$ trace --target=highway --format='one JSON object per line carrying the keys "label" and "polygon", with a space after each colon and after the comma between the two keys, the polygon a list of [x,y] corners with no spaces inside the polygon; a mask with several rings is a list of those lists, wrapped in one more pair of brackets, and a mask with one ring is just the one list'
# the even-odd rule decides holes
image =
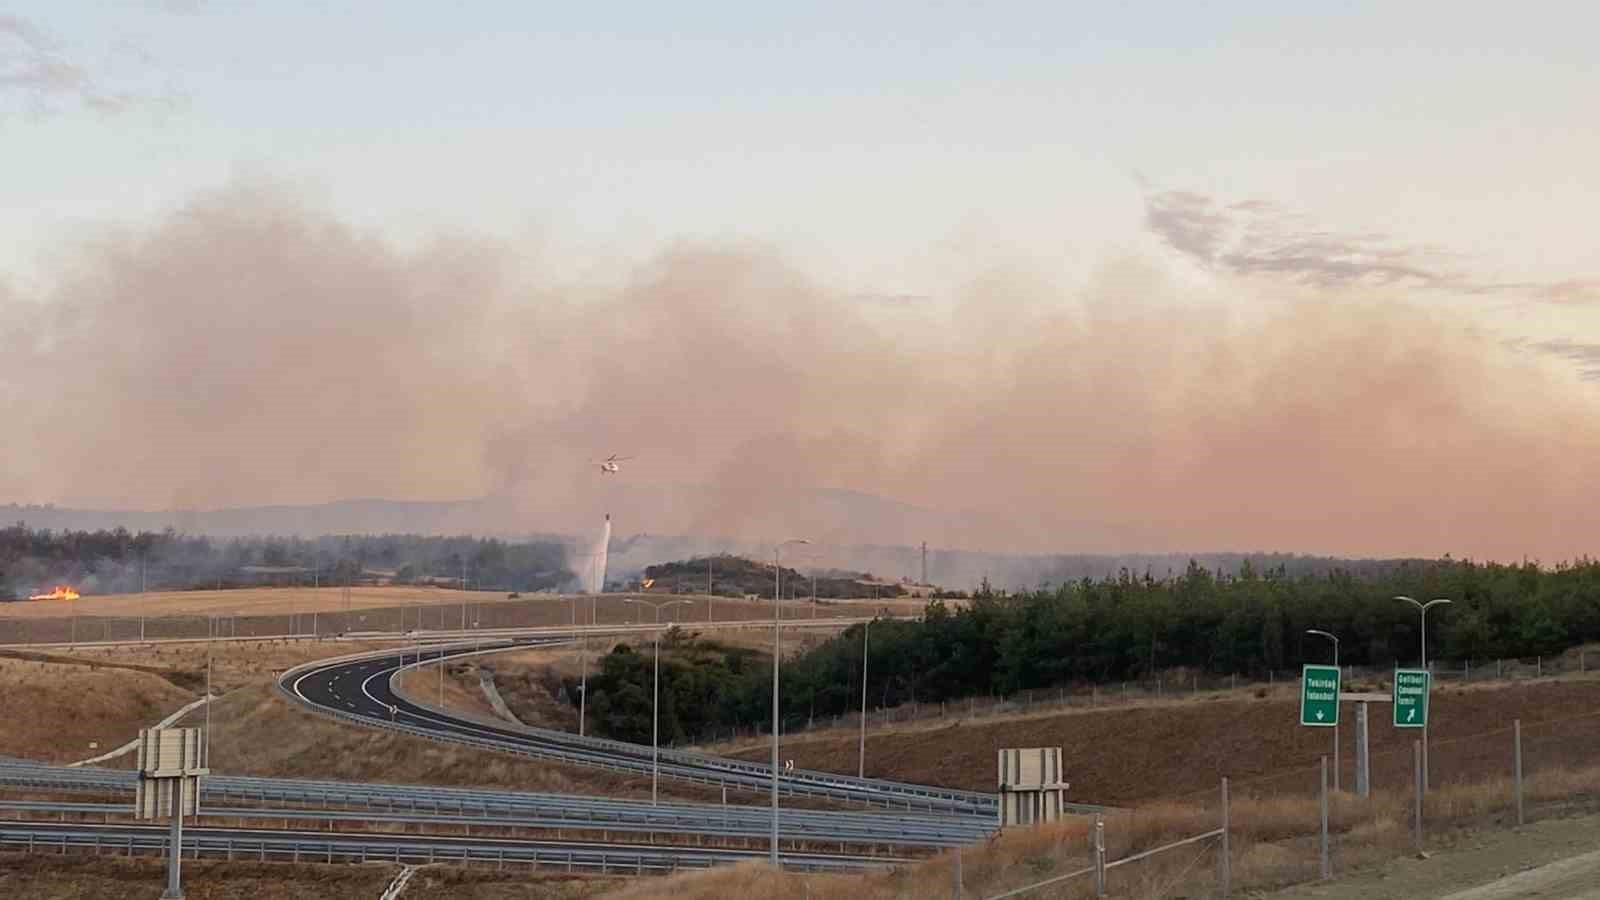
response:
{"label": "highway", "polygon": [[[545,729],[527,728],[415,703],[393,688],[393,679],[404,669],[448,658],[565,642],[570,635],[539,635],[478,644],[436,645],[380,651],[305,664],[282,674],[278,686],[289,698],[312,709],[364,725],[393,729],[433,739],[485,747],[528,756],[644,774],[651,770],[651,747]],[[994,823],[997,815],[997,798],[989,794],[799,769],[782,772],[779,792],[792,796],[807,796],[894,809],[918,810],[934,815],[982,818]],[[755,792],[770,789],[771,765],[664,748],[660,753],[661,776]]]}
{"label": "highway", "polygon": [[[597,797],[410,785],[374,784],[216,775],[203,778],[201,815],[349,822],[354,818],[440,824],[494,826],[640,834],[655,839],[676,839],[686,835],[725,837],[765,837],[770,831],[770,810],[764,806],[648,802]],[[782,814],[784,840],[910,847],[944,847],[979,841],[992,831],[992,823],[973,817],[948,817],[898,813],[789,810]],[[128,770],[57,767],[19,761],[0,761],[0,786],[33,794],[84,793],[117,799],[109,804],[43,804],[33,801],[0,801],[0,809],[117,814],[129,811],[137,774]]]}

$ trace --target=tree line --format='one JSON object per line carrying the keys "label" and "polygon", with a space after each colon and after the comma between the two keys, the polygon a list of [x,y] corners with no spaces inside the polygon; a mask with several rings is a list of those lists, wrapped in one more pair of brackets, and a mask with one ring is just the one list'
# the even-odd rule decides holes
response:
{"label": "tree line", "polygon": [[[1329,643],[1305,632],[1312,627],[1339,635],[1342,664],[1383,667],[1417,663],[1420,632],[1417,609],[1393,597],[1448,598],[1453,602],[1428,613],[1429,660],[1482,660],[1551,654],[1600,637],[1600,562],[1586,559],[1554,566],[1483,564],[1448,559],[1406,563],[1362,578],[1343,570],[1292,576],[1281,568],[1258,572],[1247,562],[1235,573],[1214,572],[1192,562],[1181,574],[1160,579],[1131,573],[1019,593],[997,591],[984,584],[967,603],[929,602],[920,620],[883,619],[851,628],[783,665],[782,715],[788,728],[813,718],[857,711],[861,702],[862,628],[869,628],[867,666],[869,705],[883,706],[1130,680],[1178,667],[1218,675],[1256,676],[1331,659]],[[734,725],[748,727],[770,717],[771,659],[700,652],[662,656],[662,734],[680,740],[704,739]],[[629,739],[648,738],[651,666],[648,654],[621,647],[603,661],[601,680],[591,680],[591,707],[613,717],[601,730]]]}

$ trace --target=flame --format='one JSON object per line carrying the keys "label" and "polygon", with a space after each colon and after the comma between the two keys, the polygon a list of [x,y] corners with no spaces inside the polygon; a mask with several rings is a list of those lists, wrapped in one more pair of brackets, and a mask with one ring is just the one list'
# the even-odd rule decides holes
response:
{"label": "flame", "polygon": [[61,585],[56,585],[50,593],[31,595],[28,600],[75,600],[80,598],[80,594],[76,590],[69,586]]}

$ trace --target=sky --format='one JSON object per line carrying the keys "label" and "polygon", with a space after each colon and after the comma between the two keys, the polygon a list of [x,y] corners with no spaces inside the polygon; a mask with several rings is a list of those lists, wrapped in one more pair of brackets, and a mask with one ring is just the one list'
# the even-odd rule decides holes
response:
{"label": "sky", "polygon": [[[713,447],[661,438],[659,483],[697,486],[738,462],[737,449],[839,437],[808,481],[951,511],[950,540],[1002,547],[1435,552],[1452,543],[1495,554],[1579,552],[1556,528],[1526,540],[1449,530],[1416,546],[1360,525],[1393,498],[1342,508],[1336,525],[1277,530],[1257,512],[1213,534],[1193,510],[1152,525],[1123,520],[1088,484],[1047,496],[1080,512],[1031,535],[1001,527],[990,496],[950,497],[901,474],[908,465],[947,477],[991,461],[1018,477],[991,493],[1023,497],[1055,464],[980,452],[976,432],[1029,433],[1052,400],[1107,405],[1105,420],[1138,419],[1143,471],[1204,473],[1232,437],[1215,427],[1268,407],[1260,342],[1314,327],[1386,360],[1479,360],[1446,401],[1460,457],[1432,469],[1465,475],[1476,446],[1553,459],[1517,483],[1538,500],[1546,523],[1584,514],[1583,460],[1600,389],[1600,251],[1591,220],[1600,203],[1600,68],[1592,65],[1593,4],[1327,4],[1317,12],[1286,4],[609,4],[348,4],[151,0],[118,4],[25,1],[0,12],[0,311],[0,398],[17,433],[75,431],[97,451],[52,454],[45,443],[11,442],[0,500],[143,506],[302,502],[370,494],[414,498],[531,490],[561,459],[627,443],[647,457],[653,441],[612,420],[615,391],[725,391],[712,354],[661,369],[605,353],[663,354],[681,319],[779,341],[813,340],[831,366],[778,356],[796,405],[852,389],[871,399],[753,421]],[[86,419],[84,395],[191,358],[187,376],[258,403],[296,357],[272,336],[377,322],[372,331],[428,357],[434,344],[488,360],[495,377],[441,378],[433,368],[332,369],[302,384],[312,434],[289,448],[296,465],[241,478],[218,461],[256,452],[264,438],[248,428],[218,437],[205,460],[167,442],[216,418],[177,371]],[[1097,364],[1029,386],[1053,351],[1088,357],[1107,347],[1173,354],[1138,392],[1089,388]],[[1325,415],[1350,377],[1309,346],[1269,369]],[[1379,422],[1438,413],[1411,370],[1364,399]],[[411,429],[384,466],[328,449],[372,434],[374,406]],[[138,433],[133,422],[162,422],[133,457],[182,460],[157,478],[133,474],[95,454]],[[714,517],[748,498],[693,509],[663,498],[652,528],[732,528]],[[207,332],[257,346],[254,370],[213,372]],[[77,380],[36,374],[67,348],[120,363]],[[1010,403],[997,422],[945,403],[968,392]],[[459,390],[496,394],[469,413],[446,403]],[[703,403],[668,392],[628,414]],[[1332,467],[1380,466],[1352,444]],[[679,298],[680,281],[723,296]],[[1455,486],[1429,481],[1416,504]],[[465,437],[441,452],[434,429]],[[1183,402],[1211,411],[1184,425]],[[561,490],[563,516],[583,504]],[[1083,458],[1116,459],[1111,443]]]}

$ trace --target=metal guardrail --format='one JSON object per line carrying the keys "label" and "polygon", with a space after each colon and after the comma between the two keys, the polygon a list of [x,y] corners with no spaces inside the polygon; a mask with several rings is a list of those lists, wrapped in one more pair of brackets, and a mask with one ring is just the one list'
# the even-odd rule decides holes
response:
{"label": "metal guardrail", "polygon": [[[314,711],[372,727],[383,727],[449,743],[471,744],[523,755],[630,772],[650,772],[650,748],[624,742],[483,720],[454,711],[444,711],[406,698],[410,702],[445,721],[456,732],[443,732],[370,716],[357,715],[315,703],[290,689],[293,682],[306,674],[334,668],[353,661],[386,657],[394,651],[378,651],[307,663],[288,670],[278,680],[279,690],[292,700]],[[865,779],[812,770],[791,770],[780,777],[780,790],[791,795],[818,797],[958,815],[996,817],[999,803],[991,794],[875,779]],[[770,783],[771,769],[767,765],[678,750],[661,750],[661,774],[698,783],[764,790]],[[452,657],[504,652],[527,645],[513,645],[485,648],[458,648]],[[526,736],[527,741],[511,741],[500,735],[471,733],[475,727]],[[391,678],[428,660],[398,666]],[[433,647],[436,655],[453,648]]]}
{"label": "metal guardrail", "polygon": [[[766,851],[717,848],[623,845],[592,842],[527,841],[438,836],[298,833],[289,831],[200,827],[183,832],[182,852],[189,858],[214,857],[302,862],[356,862],[391,861],[400,864],[428,864],[450,862],[462,864],[522,864],[572,872],[653,874],[765,858]],[[160,826],[10,822],[0,822],[0,846],[19,847],[31,853],[50,849],[107,852],[164,851],[168,844],[167,828]],[[813,871],[836,871],[900,865],[911,861],[897,856],[833,855],[789,851],[779,854],[785,868]]]}
{"label": "metal guardrail", "polygon": [[[295,780],[236,776],[210,776],[202,782],[203,813],[217,804],[254,804],[276,815],[292,812],[284,804],[299,804],[295,809],[305,811],[320,807],[332,820],[357,815],[404,814],[427,820],[471,821],[477,823],[534,827],[589,829],[661,834],[766,835],[770,830],[770,810],[764,807],[677,803],[653,805],[640,801],[553,794],[530,794],[476,789]],[[798,840],[826,840],[920,846],[951,846],[981,839],[993,830],[990,822],[973,817],[951,818],[871,812],[843,812],[790,809],[780,813],[784,834]],[[87,768],[66,769],[35,764],[0,764],[0,785],[44,791],[118,795],[133,791],[137,776],[131,771]]]}

